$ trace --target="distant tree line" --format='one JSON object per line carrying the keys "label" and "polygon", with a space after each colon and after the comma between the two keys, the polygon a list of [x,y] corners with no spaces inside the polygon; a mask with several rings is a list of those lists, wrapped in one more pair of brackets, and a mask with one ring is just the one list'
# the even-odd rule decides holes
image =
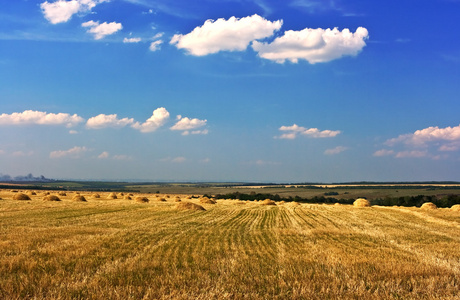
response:
{"label": "distant tree line", "polygon": [[[320,196],[316,196],[308,198],[304,198],[299,196],[294,196],[282,197],[277,194],[259,193],[252,192],[248,194],[247,193],[233,192],[234,193],[218,194],[213,196],[204,194],[204,196],[211,197],[218,199],[230,199],[248,201],[262,200],[269,199],[274,201],[278,201],[308,203],[320,203],[332,204],[336,203],[345,204],[351,204],[357,199],[351,199]],[[421,195],[415,196],[393,197],[378,198],[370,200],[372,205],[389,206],[402,206],[411,207],[413,206],[420,207],[423,203],[430,202],[434,203],[438,207],[450,207],[456,204],[460,204],[460,195],[450,194],[452,195],[432,196]]]}

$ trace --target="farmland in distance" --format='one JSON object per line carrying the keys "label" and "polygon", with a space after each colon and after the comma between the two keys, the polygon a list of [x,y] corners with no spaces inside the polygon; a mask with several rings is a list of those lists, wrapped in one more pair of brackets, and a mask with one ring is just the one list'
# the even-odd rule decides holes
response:
{"label": "farmland in distance", "polygon": [[[423,210],[419,208],[387,207],[374,207],[357,208],[350,205],[332,205],[285,203],[264,206],[261,202],[230,200],[217,200],[217,204],[206,204],[185,194],[133,194],[130,200],[120,196],[108,199],[108,193],[101,193],[97,199],[94,192],[79,192],[87,201],[74,201],[75,192],[68,192],[57,201],[44,201],[45,195],[58,193],[41,191],[30,196],[31,200],[14,200],[14,192],[0,189],[0,298],[5,299],[278,299],[408,299],[458,299],[460,283],[460,212],[449,209]],[[179,202],[192,202],[203,206],[206,210],[180,210],[175,208]],[[150,202],[137,202],[136,196],[146,197]]]}

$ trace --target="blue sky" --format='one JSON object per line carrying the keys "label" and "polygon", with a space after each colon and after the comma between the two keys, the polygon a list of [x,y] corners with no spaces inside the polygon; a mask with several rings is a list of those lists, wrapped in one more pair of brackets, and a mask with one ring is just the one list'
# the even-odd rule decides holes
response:
{"label": "blue sky", "polygon": [[129,180],[305,182],[460,180],[460,8],[460,0],[390,1],[381,4],[374,1],[257,0],[197,1],[136,0],[74,0],[70,1],[0,0],[0,173],[15,176],[31,173],[51,178]]}

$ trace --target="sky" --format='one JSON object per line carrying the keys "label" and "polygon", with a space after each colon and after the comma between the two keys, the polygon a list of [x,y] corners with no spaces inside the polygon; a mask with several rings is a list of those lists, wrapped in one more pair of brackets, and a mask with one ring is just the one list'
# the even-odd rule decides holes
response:
{"label": "sky", "polygon": [[337,0],[176,0],[0,0],[0,174],[16,176],[30,173],[56,179],[97,180],[278,182],[422,181],[460,181],[460,0],[387,1]]}

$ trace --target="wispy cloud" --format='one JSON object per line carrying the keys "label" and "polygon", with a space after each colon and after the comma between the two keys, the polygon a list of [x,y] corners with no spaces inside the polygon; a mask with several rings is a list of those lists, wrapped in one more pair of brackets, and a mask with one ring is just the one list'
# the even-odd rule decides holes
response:
{"label": "wispy cloud", "polygon": [[335,155],[343,152],[349,149],[348,147],[341,146],[337,146],[337,147],[330,149],[325,150],[324,154],[329,155]]}
{"label": "wispy cloud", "polygon": [[307,128],[294,124],[291,126],[282,126],[278,129],[281,131],[286,132],[279,136],[274,137],[280,139],[296,139],[299,134],[313,138],[326,138],[335,137],[342,132],[338,130],[322,130],[322,131],[317,128]]}
{"label": "wispy cloud", "polygon": [[52,151],[49,156],[51,157],[49,158],[62,158],[67,157],[71,158],[76,159],[80,158],[82,154],[88,151],[88,149],[89,148],[76,146],[72,148],[67,150],[60,150]]}
{"label": "wispy cloud", "polygon": [[40,125],[64,125],[68,127],[71,127],[83,122],[85,122],[83,118],[75,114],[71,115],[67,113],[50,113],[39,111],[27,110],[23,112],[17,112],[10,114],[4,114],[6,113],[0,115],[0,125],[33,125],[31,124]]}

